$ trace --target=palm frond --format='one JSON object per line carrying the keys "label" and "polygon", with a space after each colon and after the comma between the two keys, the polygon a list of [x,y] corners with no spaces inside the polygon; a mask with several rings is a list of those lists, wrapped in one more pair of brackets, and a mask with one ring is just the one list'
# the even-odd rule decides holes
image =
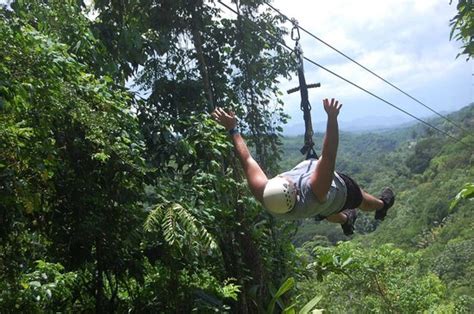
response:
{"label": "palm frond", "polygon": [[159,204],[153,208],[148,215],[144,223],[144,230],[148,232],[152,232],[153,231],[160,225],[163,218],[163,208],[162,210],[163,205]]}
{"label": "palm frond", "polygon": [[185,225],[187,230],[191,231],[191,233],[198,238],[203,245],[205,249],[213,249],[217,248],[217,244],[212,236],[205,227],[201,225],[197,219],[188,211],[182,207],[180,209],[180,216],[182,220],[183,225]]}
{"label": "palm frond", "polygon": [[201,244],[203,249],[209,249],[213,250],[217,248],[217,244],[212,236],[208,231],[198,220],[192,213],[180,204],[176,203],[169,203],[164,205],[162,204],[156,206],[149,214],[144,223],[144,229],[148,232],[154,232],[160,229],[163,234],[164,240],[171,246],[177,246],[181,247],[185,245],[184,240],[185,238],[198,240],[197,242]]}

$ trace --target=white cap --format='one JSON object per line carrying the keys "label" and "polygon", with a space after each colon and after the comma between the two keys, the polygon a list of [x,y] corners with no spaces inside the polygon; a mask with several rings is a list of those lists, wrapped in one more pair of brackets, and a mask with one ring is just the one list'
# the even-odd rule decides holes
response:
{"label": "white cap", "polygon": [[263,194],[264,205],[268,211],[278,214],[282,214],[291,211],[296,201],[297,192],[293,184],[290,184],[290,182],[284,178],[278,176],[267,181]]}

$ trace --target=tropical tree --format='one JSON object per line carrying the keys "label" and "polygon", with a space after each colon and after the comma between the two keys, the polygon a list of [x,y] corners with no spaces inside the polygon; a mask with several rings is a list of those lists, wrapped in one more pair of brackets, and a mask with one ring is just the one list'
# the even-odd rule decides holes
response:
{"label": "tropical tree", "polygon": [[[222,259],[218,273],[221,278],[235,277],[242,288],[237,308],[244,312],[269,296],[267,281],[280,282],[287,272],[284,260],[287,254],[281,245],[289,247],[288,238],[279,244],[280,232],[275,229],[274,223],[248,195],[246,187],[240,183],[242,178],[225,138],[218,134],[223,132],[211,122],[207,113],[216,106],[224,106],[235,111],[242,118],[240,127],[255,148],[257,158],[271,174],[277,167],[279,139],[277,135],[282,130],[277,126],[286,119],[280,101],[274,100],[279,94],[277,88],[278,76],[287,75],[291,64],[290,59],[278,43],[285,31],[278,27],[280,20],[266,12],[258,13],[262,2],[238,2],[233,5],[240,15],[234,18],[223,17],[222,5],[212,1],[140,1],[132,3],[102,1],[94,3],[98,14],[95,26],[99,35],[108,34],[101,38],[113,55],[123,55],[123,64],[131,64],[136,74],[134,81],[146,96],[138,109],[138,114],[146,140],[148,159],[158,172],[158,185],[161,192],[164,181],[170,192],[156,197],[167,203],[176,203],[188,209],[216,239]],[[144,56],[145,61],[140,64],[136,59],[129,56]],[[185,195],[176,192],[183,188],[191,192]],[[170,181],[176,182],[176,188],[169,188]],[[257,291],[253,298],[251,291]]]}
{"label": "tropical tree", "polygon": [[[467,61],[473,56],[474,52],[474,44],[473,40],[474,32],[474,6],[472,1],[468,0],[458,0],[457,8],[458,12],[451,20],[451,28],[450,39],[454,39],[463,42],[462,50],[459,55],[463,54],[467,56]],[[453,1],[451,0],[450,5]]]}
{"label": "tropical tree", "polygon": [[12,292],[20,288],[15,280],[23,270],[33,266],[36,259],[49,259],[64,266],[69,270],[79,270],[83,283],[79,290],[90,291],[97,311],[104,309],[117,298],[118,282],[129,272],[137,272],[137,266],[140,262],[140,232],[144,214],[140,201],[144,186],[146,170],[143,157],[144,144],[139,131],[137,119],[130,112],[134,100],[129,93],[114,86],[110,77],[95,77],[69,52],[70,47],[40,32],[25,20],[8,12],[2,12],[0,31],[2,43],[9,43],[0,47],[1,63],[1,150],[0,169],[2,178],[1,193],[2,276]]}
{"label": "tropical tree", "polygon": [[[18,237],[5,244],[11,251],[4,261],[13,256],[19,259],[16,269],[5,261],[5,269],[12,270],[11,283],[20,277],[21,265],[29,265],[34,273],[34,259],[47,259],[65,266],[65,272],[76,271],[84,284],[79,289],[84,310],[95,307],[96,311],[132,308],[138,311],[159,307],[186,311],[196,307],[223,309],[229,304],[239,313],[262,308],[272,299],[271,290],[292,272],[294,251],[287,235],[294,232],[295,225],[276,224],[249,195],[225,133],[210,118],[208,113],[216,106],[224,106],[237,112],[242,119],[240,127],[255,150],[256,155],[270,175],[278,169],[280,124],[285,121],[277,85],[279,76],[288,74],[291,66],[288,55],[278,44],[285,32],[278,18],[261,9],[262,2],[241,2],[233,4],[240,16],[227,19],[217,2],[189,1],[97,1],[89,8],[76,1],[18,1],[13,2],[10,10],[3,10],[5,34],[1,42],[12,42],[16,50],[3,50],[5,58],[2,102],[8,113],[2,135],[6,140],[4,154],[15,156],[18,141],[37,143],[20,150],[23,154],[3,163],[10,174],[8,186],[26,182],[29,188],[8,190],[5,206],[18,206],[18,211],[4,211],[9,223],[1,230],[8,235],[14,226],[26,242],[20,245]],[[26,257],[26,249],[36,235],[42,241],[33,257]],[[23,207],[34,213],[40,207],[41,218],[25,216],[16,223]],[[125,82],[136,85],[134,97],[125,89]],[[156,297],[163,288],[180,293]],[[22,163],[22,167],[12,174],[10,167]],[[27,176],[26,168],[38,174]],[[24,98],[24,108],[16,104]],[[12,248],[25,250],[20,255]]]}

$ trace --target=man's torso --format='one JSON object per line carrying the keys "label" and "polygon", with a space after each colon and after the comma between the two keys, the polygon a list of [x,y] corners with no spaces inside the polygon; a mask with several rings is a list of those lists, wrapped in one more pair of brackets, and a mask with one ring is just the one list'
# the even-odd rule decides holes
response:
{"label": "man's torso", "polygon": [[289,171],[280,174],[280,175],[291,179],[296,184],[298,191],[298,197],[294,207],[290,212],[283,214],[274,214],[275,217],[284,219],[293,220],[301,219],[315,216],[316,215],[328,216],[335,213],[339,212],[342,208],[345,202],[347,196],[347,192],[345,184],[342,178],[335,172],[332,183],[327,195],[327,201],[323,203],[319,202],[313,192],[310,183],[310,179],[311,175],[318,166],[318,160],[314,159],[310,159],[302,162]]}

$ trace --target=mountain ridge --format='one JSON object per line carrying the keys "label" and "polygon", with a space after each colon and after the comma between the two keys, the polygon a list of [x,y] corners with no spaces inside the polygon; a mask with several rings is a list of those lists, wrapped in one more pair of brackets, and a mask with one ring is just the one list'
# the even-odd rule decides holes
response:
{"label": "mountain ridge", "polygon": [[[359,133],[364,132],[383,131],[414,126],[419,122],[410,117],[390,116],[374,116],[376,115],[349,120],[339,120],[339,127],[341,131]],[[303,119],[300,122],[283,125],[283,136],[297,136],[304,135],[305,129],[305,125]],[[313,123],[313,129],[315,133],[321,132],[325,132],[326,120],[319,120],[314,122]],[[440,118],[435,114],[421,117],[424,121]],[[464,107],[458,110],[450,112],[441,112],[440,114],[446,116],[461,111]],[[470,104],[465,107],[471,106],[473,104]]]}

